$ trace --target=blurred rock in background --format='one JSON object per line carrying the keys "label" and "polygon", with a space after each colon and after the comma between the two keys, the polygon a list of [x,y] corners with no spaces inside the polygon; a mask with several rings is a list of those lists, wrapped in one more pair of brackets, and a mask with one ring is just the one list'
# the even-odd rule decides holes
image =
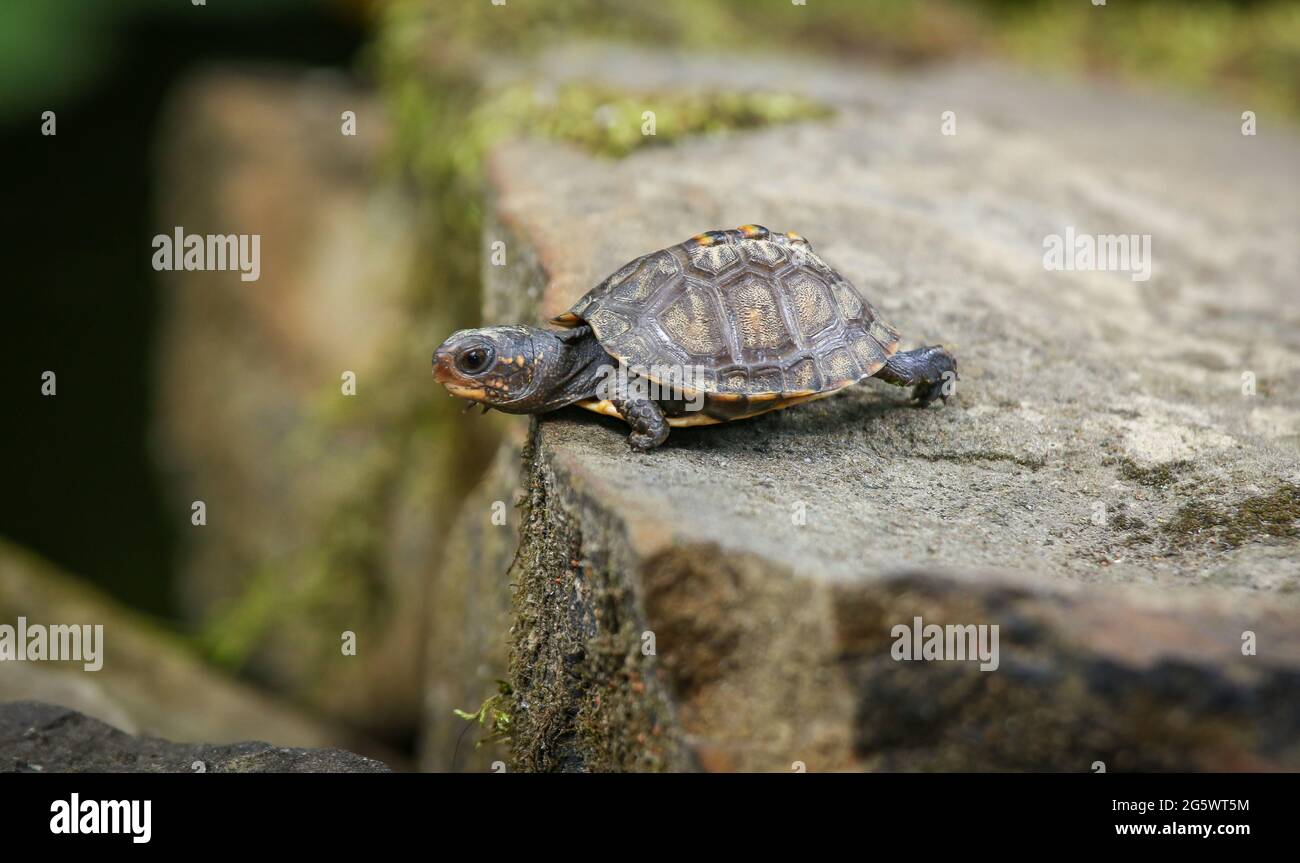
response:
{"label": "blurred rock in background", "polygon": [[[428,369],[432,349],[452,324],[419,292],[422,268],[437,267],[417,229],[417,209],[400,178],[382,172],[387,127],[380,106],[364,93],[326,74],[264,70],[201,73],[176,89],[161,131],[158,232],[261,234],[261,272],[258,281],[241,281],[237,272],[163,272],[163,312],[158,360],[158,445],[174,488],[177,517],[187,517],[193,500],[205,503],[207,524],[184,529],[179,583],[183,607],[213,658],[337,719],[391,739],[408,734],[418,712],[423,590],[434,569],[452,487],[475,463],[475,441],[455,441],[458,428],[441,422]],[[356,656],[343,655],[344,633],[355,633]],[[356,136],[342,134],[347,111],[356,113]],[[345,394],[347,373],[355,376],[355,395]]]}
{"label": "blurred rock in background", "polygon": [[31,625],[103,625],[102,668],[89,673],[81,661],[0,662],[0,701],[38,700],[67,706],[128,733],[164,737],[172,740],[221,743],[255,738],[279,745],[366,747],[349,734],[244,683],[238,683],[204,663],[191,646],[161,626],[111,600],[92,587],[7,542],[0,542],[0,623],[15,627],[20,615]]}

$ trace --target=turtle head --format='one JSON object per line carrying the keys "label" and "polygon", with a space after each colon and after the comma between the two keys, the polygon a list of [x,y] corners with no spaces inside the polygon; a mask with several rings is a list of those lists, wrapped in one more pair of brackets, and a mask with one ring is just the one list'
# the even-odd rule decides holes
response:
{"label": "turtle head", "polygon": [[585,394],[570,397],[574,352],[564,333],[526,326],[498,326],[457,331],[446,339],[433,355],[433,373],[436,380],[444,385],[452,396],[469,400],[509,413],[525,414],[549,411],[582,398]]}

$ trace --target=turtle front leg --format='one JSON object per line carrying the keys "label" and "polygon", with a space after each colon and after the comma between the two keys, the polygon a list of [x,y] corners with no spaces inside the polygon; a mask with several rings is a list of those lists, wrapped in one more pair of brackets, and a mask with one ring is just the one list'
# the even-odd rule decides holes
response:
{"label": "turtle front leg", "polygon": [[668,436],[670,428],[658,403],[635,392],[634,386],[612,397],[610,401],[633,430],[628,439],[629,445],[634,451],[645,452],[655,448],[662,444]]}
{"label": "turtle front leg", "polygon": [[[941,344],[894,354],[875,376],[891,384],[899,386],[914,386],[913,397],[918,406],[925,407],[938,397],[946,402],[955,389],[955,382],[958,378],[956,360]],[[949,380],[954,382],[950,387]]]}

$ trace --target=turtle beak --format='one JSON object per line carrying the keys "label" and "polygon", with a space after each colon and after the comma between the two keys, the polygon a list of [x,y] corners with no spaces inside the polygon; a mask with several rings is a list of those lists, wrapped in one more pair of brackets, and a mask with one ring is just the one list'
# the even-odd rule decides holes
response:
{"label": "turtle beak", "polygon": [[438,350],[433,356],[433,374],[435,381],[446,385],[455,380],[452,355],[448,351]]}

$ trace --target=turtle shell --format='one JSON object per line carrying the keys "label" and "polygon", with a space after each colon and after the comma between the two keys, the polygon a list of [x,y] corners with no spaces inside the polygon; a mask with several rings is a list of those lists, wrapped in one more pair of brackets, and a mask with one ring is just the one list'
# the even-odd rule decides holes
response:
{"label": "turtle shell", "polygon": [[715,409],[725,402],[731,419],[831,393],[875,374],[898,348],[898,333],[849,282],[814,253],[807,241],[795,233],[779,234],[751,225],[732,231],[713,231],[633,260],[605,279],[553,322],[562,326],[590,325],[603,348],[637,374],[679,389],[690,399],[698,390]]}

